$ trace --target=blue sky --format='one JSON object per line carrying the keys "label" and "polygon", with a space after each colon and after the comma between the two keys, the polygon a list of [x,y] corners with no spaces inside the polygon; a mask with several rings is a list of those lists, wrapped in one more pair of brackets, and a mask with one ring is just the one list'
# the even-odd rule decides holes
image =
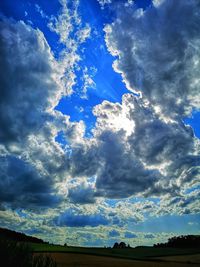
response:
{"label": "blue sky", "polygon": [[[16,3],[10,0],[0,2],[1,25],[0,30],[2,42],[0,48],[2,74],[0,78],[2,84],[0,106],[0,170],[2,182],[0,186],[0,226],[32,234],[54,243],[68,243],[72,245],[100,246],[111,245],[117,241],[125,241],[132,245],[151,245],[158,242],[163,242],[173,235],[190,234],[199,234],[200,228],[199,219],[200,205],[199,201],[200,187],[199,181],[200,159],[200,114],[199,61],[200,55],[198,44],[200,38],[198,25],[200,18],[195,12],[197,0],[188,3],[172,0],[145,0],[125,1],[80,0],[27,1],[20,0]],[[191,19],[191,23],[186,19],[189,15]]]}

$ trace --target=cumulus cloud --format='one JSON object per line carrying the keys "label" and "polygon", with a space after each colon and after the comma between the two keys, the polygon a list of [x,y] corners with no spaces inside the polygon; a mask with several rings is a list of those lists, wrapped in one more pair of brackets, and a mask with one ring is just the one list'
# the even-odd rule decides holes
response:
{"label": "cumulus cloud", "polygon": [[[58,184],[70,176],[67,173],[68,167],[68,156],[64,150],[55,140],[59,132],[64,131],[68,142],[76,142],[83,137],[85,131],[83,122],[75,123],[71,123],[68,116],[63,115],[55,109],[62,97],[71,94],[76,77],[75,72],[76,65],[80,58],[78,51],[79,47],[90,35],[90,28],[88,24],[83,25],[82,21],[78,13],[78,9],[79,1],[74,1],[72,5],[67,1],[59,0],[61,7],[57,16],[46,16],[44,12],[39,5],[34,6],[36,9],[47,22],[47,27],[58,35],[63,48],[56,57],[56,59],[44,35],[39,29],[35,29],[22,21],[16,21],[2,17],[0,23],[0,78],[1,82],[0,99],[0,149],[4,166],[9,166],[5,170],[9,171],[13,166],[14,170],[17,163],[23,168],[19,173],[10,175],[5,173],[6,183],[12,183],[21,188],[21,199],[26,199],[28,205],[33,202],[31,198],[36,198],[34,188],[41,183],[41,190],[38,189],[38,203],[47,201],[48,197],[53,199],[52,194],[62,190],[65,193],[62,186]],[[20,202],[19,197],[11,190],[10,197],[9,201],[9,194],[5,195],[4,200],[17,206]],[[25,184],[27,178],[27,184],[33,183],[33,195],[28,189],[25,193]],[[2,190],[4,190],[4,186],[2,181]],[[28,194],[31,196],[28,201]],[[78,134],[82,131],[82,135]]]}
{"label": "cumulus cloud", "polygon": [[[23,21],[16,22],[10,19],[3,18],[0,23],[0,54],[1,62],[0,66],[1,70],[0,79],[2,84],[0,94],[0,142],[2,169],[1,170],[5,175],[5,180],[1,181],[2,201],[12,203],[16,206],[26,205],[28,206],[37,202],[37,205],[46,206],[59,202],[50,194],[56,193],[53,183],[53,178],[64,170],[65,155],[54,140],[59,128],[65,127],[64,125],[69,119],[52,110],[58,102],[64,90],[61,81],[62,72],[59,67],[59,63],[54,58],[50,48],[42,32],[27,25]],[[6,185],[10,187],[7,194],[4,191]],[[16,171],[17,164],[19,167]],[[16,172],[12,171],[12,167]]]}
{"label": "cumulus cloud", "polygon": [[[73,51],[69,52],[74,59],[73,62],[67,59],[66,45],[59,58],[56,60],[43,34],[39,29],[35,29],[21,21],[17,22],[11,19],[1,18],[0,27],[0,67],[1,71],[0,78],[2,86],[0,92],[0,150],[4,160],[11,170],[14,160],[10,160],[11,155],[19,164],[30,165],[34,170],[31,175],[27,175],[27,179],[34,180],[35,185],[41,179],[43,184],[48,183],[49,192],[45,191],[47,194],[55,189],[57,183],[66,178],[68,166],[67,156],[64,151],[55,140],[58,132],[64,130],[69,139],[74,139],[69,135],[74,131],[73,128],[80,128],[84,130],[84,125],[80,123],[70,125],[69,118],[54,109],[63,95],[69,94],[68,90],[74,83],[69,81],[74,78],[74,69],[76,60],[78,60],[77,50],[79,44],[85,41],[89,34],[89,26],[84,34],[84,40],[76,36],[74,40],[69,35],[64,35],[64,22],[65,18],[63,12],[68,8],[67,4],[63,2],[61,12],[58,18],[52,16],[50,19],[52,23],[51,30],[55,30],[65,44],[74,43]],[[78,34],[83,28],[76,8],[69,15],[67,22],[69,25],[75,19],[79,25],[74,31]],[[13,177],[7,176],[7,181],[10,179],[19,185],[23,179],[13,175]],[[19,202],[16,194],[12,193],[13,199],[16,195],[16,202]],[[27,195],[22,187],[22,193],[26,194],[26,198],[28,203]],[[70,85],[65,82],[70,82]]]}
{"label": "cumulus cloud", "polygon": [[54,60],[49,47],[41,31],[32,29],[31,27],[20,21],[16,23],[5,20],[0,22],[1,46],[0,44],[1,54],[1,78],[0,76],[1,81],[0,120],[1,127],[0,134],[0,141],[6,144],[9,142],[20,142],[31,133],[33,134],[38,132],[43,126],[45,122],[51,120],[51,115],[49,111],[57,102],[60,97],[61,91],[61,87],[57,78],[58,73],[55,72],[57,65],[55,60]]}
{"label": "cumulus cloud", "polygon": [[94,186],[91,185],[83,182],[77,185],[73,186],[74,187],[69,188],[68,193],[68,197],[70,201],[71,202],[75,204],[89,204],[95,203],[95,191]]}
{"label": "cumulus cloud", "polygon": [[107,218],[100,214],[79,214],[74,211],[75,210],[69,209],[54,219],[53,223],[58,226],[80,227],[91,226],[91,227],[95,227],[101,225],[108,225],[109,222]]}
{"label": "cumulus cloud", "polygon": [[[188,183],[197,181],[199,174],[199,142],[194,136],[192,129],[182,122],[183,117],[189,115],[192,110],[200,108],[199,97],[200,90],[198,81],[200,76],[199,69],[199,52],[198,45],[200,41],[200,37],[198,27],[200,17],[197,11],[199,5],[198,1],[187,2],[170,0],[168,1],[154,1],[154,7],[148,9],[144,12],[135,11],[131,8],[118,10],[118,16],[116,20],[105,28],[107,46],[111,54],[118,57],[113,64],[114,69],[121,74],[127,87],[130,91],[140,93],[140,98],[127,96],[124,100],[124,106],[129,107],[128,113],[129,125],[134,124],[133,130],[127,141],[127,145],[137,159],[142,163],[146,170],[158,170],[160,176],[159,180],[154,180],[154,185],[149,187],[149,194],[158,194],[159,191],[176,195],[180,192],[180,188]],[[111,113],[109,108],[100,105],[107,117]],[[191,17],[191,21],[187,21],[187,17]],[[113,110],[113,114],[117,113]]]}
{"label": "cumulus cloud", "polygon": [[102,9],[104,9],[105,5],[111,4],[112,2],[112,0],[97,0],[99,3]]}
{"label": "cumulus cloud", "polygon": [[[123,96],[122,104],[105,102],[95,108],[94,112],[97,117],[97,123],[94,132],[94,138],[78,144],[78,147],[74,146],[72,152],[70,160],[71,171],[74,176],[96,176],[96,195],[112,198],[121,198],[130,196],[136,194],[140,194],[144,196],[168,194],[175,195],[179,193],[182,185],[191,182],[198,175],[199,157],[196,153],[196,140],[190,127],[186,126],[181,122],[172,121],[167,123],[163,120],[153,111],[151,107],[145,105],[142,100],[130,94]],[[118,118],[126,118],[126,120]]]}
{"label": "cumulus cloud", "polygon": [[[168,0],[159,5],[156,0],[156,7],[149,8],[138,16],[138,9],[135,13],[132,8],[118,11],[118,19],[105,28],[107,47],[111,53],[119,58],[114,63],[114,69],[121,74],[128,89],[134,92],[140,92],[145,100],[150,102],[155,111],[169,118],[188,115],[192,109],[200,107],[199,96],[199,55],[199,22],[200,18],[198,12],[199,4],[197,0],[193,0],[188,2],[182,1]],[[190,16],[190,20],[186,19]]]}
{"label": "cumulus cloud", "polygon": [[0,170],[1,174],[0,189],[0,202],[3,203],[11,204],[11,206],[24,208],[45,207],[52,207],[56,205],[61,201],[61,197],[58,195],[53,187],[53,182],[51,177],[41,177],[34,168],[30,165],[21,160],[11,156],[5,157],[0,157]]}
{"label": "cumulus cloud", "polygon": [[93,138],[85,140],[73,146],[70,162],[72,176],[94,176],[96,180],[96,189],[97,195],[112,198],[121,198],[133,195],[154,196],[163,196],[168,194],[172,196],[180,195],[182,188],[197,182],[199,174],[199,140],[195,137],[191,128],[183,123],[182,119],[195,108],[199,108],[199,87],[198,83],[199,77],[199,53],[198,46],[200,39],[198,28],[199,22],[199,15],[196,11],[198,7],[198,1],[186,2],[169,0],[149,8],[145,12],[134,11],[134,7],[127,7],[118,11],[117,18],[113,23],[105,27],[107,47],[111,54],[118,57],[114,63],[114,69],[121,74],[128,89],[137,95],[129,93],[123,96],[122,103],[113,103],[106,101],[93,108],[93,112],[97,119],[96,127],[93,131]]}

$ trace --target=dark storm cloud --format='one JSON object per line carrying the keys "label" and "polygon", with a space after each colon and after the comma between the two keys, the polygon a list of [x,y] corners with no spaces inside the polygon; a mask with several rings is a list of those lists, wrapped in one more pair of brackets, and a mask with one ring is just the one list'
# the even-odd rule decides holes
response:
{"label": "dark storm cloud", "polygon": [[53,184],[50,177],[44,177],[40,176],[34,168],[30,165],[26,163],[22,160],[16,158],[12,156],[6,156],[4,157],[0,157],[0,171],[1,175],[0,186],[0,201],[2,204],[6,203],[11,205],[13,207],[29,208],[42,207],[54,206],[58,204],[61,200],[60,196],[54,194],[56,193],[53,188]]}
{"label": "dark storm cloud", "polygon": [[103,216],[104,215],[98,214],[79,214],[70,209],[69,209],[53,220],[53,224],[54,224],[58,226],[80,227],[91,226],[91,227],[95,227],[101,225],[108,225],[109,223],[108,219]]}

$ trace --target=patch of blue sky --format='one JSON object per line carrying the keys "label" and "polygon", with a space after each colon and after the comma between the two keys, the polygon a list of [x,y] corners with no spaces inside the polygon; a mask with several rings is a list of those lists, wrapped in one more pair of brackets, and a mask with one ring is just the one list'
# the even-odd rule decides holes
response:
{"label": "patch of blue sky", "polygon": [[91,129],[95,126],[96,118],[93,114],[92,111],[92,107],[97,104],[101,102],[99,98],[94,95],[93,94],[90,98],[90,103],[88,103],[88,99],[86,99],[80,98],[80,96],[76,94],[74,94],[69,97],[63,97],[60,101],[58,105],[55,109],[59,110],[60,111],[64,114],[66,115],[70,115],[70,121],[75,122],[79,122],[77,121],[83,120],[86,126],[86,135],[88,138],[91,134]]}
{"label": "patch of blue sky", "polygon": [[22,218],[29,218],[30,217],[29,214],[25,213],[22,209],[16,209],[15,212]]}
{"label": "patch of blue sky", "polygon": [[200,189],[200,184],[195,186],[194,186],[190,188],[187,188],[184,193],[187,194],[189,194],[195,191],[199,191]]}
{"label": "patch of blue sky", "polygon": [[195,110],[192,112],[192,116],[188,118],[186,118],[183,120],[185,124],[190,125],[193,129],[194,133],[196,137],[200,138],[200,111]]}
{"label": "patch of blue sky", "polygon": [[97,69],[97,72],[93,79],[96,84],[96,89],[90,92],[94,94],[103,100],[105,99],[112,102],[120,102],[123,94],[128,92],[125,85],[122,81],[121,75],[115,72],[112,67],[113,61],[114,59],[107,50],[105,43],[104,37],[104,33],[103,29],[106,24],[111,22],[113,18],[112,10],[106,9],[106,12],[102,11],[97,1],[93,1],[89,2],[85,0],[80,2],[80,12],[82,17],[85,22],[89,24],[92,30],[92,37],[87,41],[85,45],[84,56],[84,64],[90,67],[93,67]]}
{"label": "patch of blue sky", "polygon": [[59,143],[63,150],[65,150],[69,144],[69,143],[64,136],[64,135],[63,131],[59,131],[57,134],[56,139],[55,137],[55,141]]}
{"label": "patch of blue sky", "polygon": [[[17,4],[12,0],[4,0],[0,2],[0,9],[4,16],[9,17],[7,18],[12,18],[17,21],[22,20],[26,23],[31,25],[32,27],[37,28],[42,31],[56,58],[58,58],[60,51],[64,48],[63,44],[59,43],[59,36],[55,33],[50,30],[48,26],[48,20],[46,16],[50,17],[52,15],[56,15],[59,11],[61,7],[60,3],[56,0],[52,0],[50,6],[47,0],[33,1],[19,0]],[[39,9],[43,12],[45,16],[42,16]]]}
{"label": "patch of blue sky", "polygon": [[152,1],[150,0],[134,0],[134,4],[138,7],[137,8],[147,9],[146,8],[152,5]]}
{"label": "patch of blue sky", "polygon": [[161,232],[170,233],[175,233],[179,235],[184,234],[195,234],[200,233],[200,214],[193,214],[175,215],[171,215],[167,215],[158,217],[150,217],[146,220],[144,222],[140,222],[136,224],[130,223],[127,224],[127,230],[131,231],[134,230],[134,232],[148,232],[157,233]]}
{"label": "patch of blue sky", "polygon": [[[109,21],[111,16],[105,16],[96,1],[89,2],[84,0],[80,2],[80,14],[84,22],[89,24],[91,28],[91,37],[80,47],[79,52],[81,56],[81,60],[79,63],[79,69],[75,71],[77,77],[76,84],[73,89],[75,93],[68,97],[63,97],[60,101],[56,108],[64,114],[69,115],[71,121],[78,121],[83,120],[86,126],[86,137],[90,137],[92,134],[91,130],[95,127],[96,118],[92,112],[93,107],[98,104],[102,103],[103,100],[107,100],[113,102],[121,102],[122,96],[123,94],[128,92],[124,84],[120,75],[113,70],[112,65],[114,58],[109,53],[106,48],[103,27]],[[84,86],[83,71],[86,66],[88,70],[88,73],[94,81],[95,87],[87,87],[86,97],[83,97],[83,93],[82,91]],[[94,69],[97,72],[94,74]]]}

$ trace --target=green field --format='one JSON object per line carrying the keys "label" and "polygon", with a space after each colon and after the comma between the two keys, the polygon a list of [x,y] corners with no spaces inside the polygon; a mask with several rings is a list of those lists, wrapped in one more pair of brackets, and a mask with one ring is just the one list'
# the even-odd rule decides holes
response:
{"label": "green field", "polygon": [[41,244],[32,244],[33,251],[36,253],[39,252],[52,252],[71,253],[84,254],[102,256],[116,257],[128,259],[143,260],[151,260],[151,258],[159,257],[164,256],[183,255],[187,255],[200,253],[200,249],[194,248],[188,249],[166,248],[141,247],[135,248],[117,249],[101,248],[97,248],[75,247],[66,247],[57,245]]}

